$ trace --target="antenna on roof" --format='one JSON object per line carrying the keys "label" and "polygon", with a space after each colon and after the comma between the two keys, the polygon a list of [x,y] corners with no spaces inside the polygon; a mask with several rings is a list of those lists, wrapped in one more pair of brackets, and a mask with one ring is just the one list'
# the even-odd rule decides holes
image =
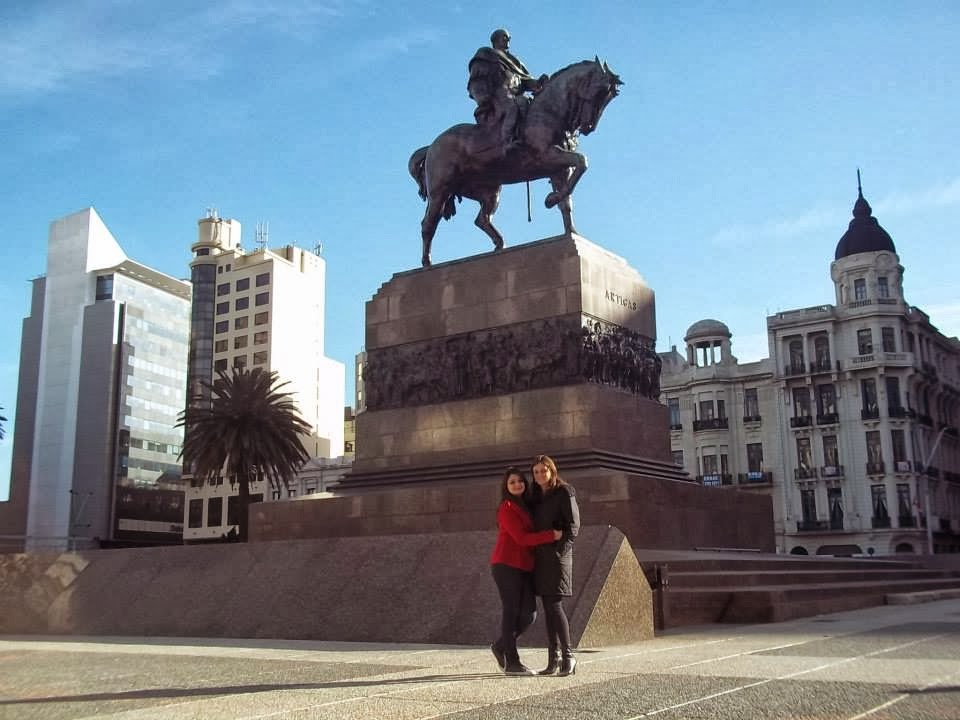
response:
{"label": "antenna on roof", "polygon": [[862,194],[861,175],[859,167],[857,170],[858,188],[858,193],[862,198]]}
{"label": "antenna on roof", "polygon": [[315,255],[320,256],[323,250],[323,244],[322,240],[316,243],[313,248],[312,251]]}
{"label": "antenna on roof", "polygon": [[218,209],[215,207],[206,207],[206,218],[211,219],[218,220],[219,216]]}
{"label": "antenna on roof", "polygon": [[268,242],[269,232],[269,222],[258,222],[256,225],[255,238],[255,242],[259,250],[265,250]]}

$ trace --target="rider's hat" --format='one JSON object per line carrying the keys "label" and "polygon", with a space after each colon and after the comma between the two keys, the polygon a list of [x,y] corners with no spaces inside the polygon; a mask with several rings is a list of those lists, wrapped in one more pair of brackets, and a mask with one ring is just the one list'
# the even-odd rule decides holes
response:
{"label": "rider's hat", "polygon": [[509,31],[503,28],[498,28],[491,34],[490,38],[491,44],[495,44],[498,37],[503,36],[508,42],[511,38]]}

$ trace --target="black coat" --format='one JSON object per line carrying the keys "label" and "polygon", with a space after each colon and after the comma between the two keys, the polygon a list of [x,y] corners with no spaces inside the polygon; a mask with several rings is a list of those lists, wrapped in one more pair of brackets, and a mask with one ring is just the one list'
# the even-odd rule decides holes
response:
{"label": "black coat", "polygon": [[563,537],[556,542],[535,546],[535,557],[534,580],[537,595],[553,595],[568,596],[572,595],[573,581],[573,543],[579,532],[580,524],[579,509],[576,501],[574,488],[569,485],[562,485],[540,497],[533,509],[533,516],[535,531],[554,529],[563,530]]}

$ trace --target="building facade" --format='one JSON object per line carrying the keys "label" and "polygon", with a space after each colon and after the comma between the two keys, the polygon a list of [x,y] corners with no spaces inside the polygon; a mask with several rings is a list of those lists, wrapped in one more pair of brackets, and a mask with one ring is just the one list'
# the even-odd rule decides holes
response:
{"label": "building facade", "polygon": [[673,351],[664,355],[663,398],[670,407],[675,460],[704,483],[772,494],[778,550],[800,554],[871,554],[960,552],[960,388],[960,341],[940,334],[925,313],[905,302],[902,269],[892,239],[873,217],[871,208],[860,191],[849,228],[838,243],[831,269],[836,302],[779,313],[767,318],[770,358],[741,366],[730,353],[730,331],[718,321],[701,321],[688,330],[686,358]]}
{"label": "building facade", "polygon": [[[191,278],[194,285],[188,382],[191,397],[203,396],[207,391],[202,383],[212,381],[217,371],[243,367],[260,367],[277,373],[313,432],[301,440],[313,458],[331,458],[343,455],[344,441],[343,399],[345,390],[344,365],[324,356],[325,262],[319,255],[291,245],[271,250],[263,243],[249,253],[241,247],[241,224],[212,212],[198,222],[198,238],[192,247]],[[237,526],[238,488],[222,478],[206,484],[191,478],[184,515],[184,541],[214,541],[226,536]],[[254,499],[272,498],[272,487],[250,486]]]}
{"label": "building facade", "polygon": [[20,517],[20,523],[7,524],[0,533],[11,539],[21,535],[26,550],[59,549],[108,545],[181,542],[184,500],[178,456],[183,432],[174,427],[185,402],[191,285],[129,260],[92,207],[51,223],[46,275],[33,281],[31,312],[23,325],[11,482],[11,506],[0,518]]}

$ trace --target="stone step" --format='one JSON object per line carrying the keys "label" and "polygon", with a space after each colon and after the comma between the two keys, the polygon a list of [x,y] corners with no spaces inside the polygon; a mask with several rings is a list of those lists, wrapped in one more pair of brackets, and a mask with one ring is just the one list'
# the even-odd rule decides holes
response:
{"label": "stone step", "polygon": [[867,569],[863,568],[845,569],[782,569],[705,571],[687,572],[678,572],[670,565],[667,577],[670,589],[687,588],[746,588],[760,586],[774,586],[812,584],[848,583],[861,581],[914,580],[960,578],[960,573],[952,571],[919,568]]}
{"label": "stone step", "polygon": [[960,588],[960,577],[947,578],[863,581],[857,582],[809,583],[785,585],[759,585],[747,588],[721,589],[710,587],[667,589],[664,595],[664,627],[678,627],[696,624],[723,622],[739,623],[776,622],[797,618],[874,606],[883,605],[888,594]]}

